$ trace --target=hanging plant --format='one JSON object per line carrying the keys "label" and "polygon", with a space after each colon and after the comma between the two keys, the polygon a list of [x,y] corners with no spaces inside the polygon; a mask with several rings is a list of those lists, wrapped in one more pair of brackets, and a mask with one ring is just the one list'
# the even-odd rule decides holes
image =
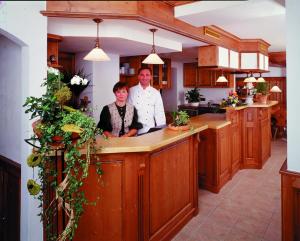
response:
{"label": "hanging plant", "polygon": [[[72,240],[80,218],[84,210],[84,206],[89,203],[84,194],[81,188],[89,173],[90,157],[92,153],[96,150],[95,143],[96,135],[103,133],[96,126],[94,119],[77,110],[63,105],[71,99],[71,92],[69,88],[66,84],[61,82],[62,74],[56,69],[52,68],[48,68],[47,77],[42,86],[46,86],[46,93],[40,97],[28,97],[23,107],[26,107],[25,113],[31,113],[31,119],[38,117],[39,119],[33,124],[35,136],[32,138],[39,141],[40,148],[34,148],[33,152],[27,159],[27,165],[33,168],[38,167],[38,179],[33,178],[28,180],[27,187],[30,194],[37,197],[40,201],[41,212],[40,214],[46,230],[47,240]],[[63,232],[59,234],[50,232],[54,224],[53,221],[57,210],[62,209],[68,217],[68,222]],[[64,150],[65,167],[63,172],[65,177],[59,184],[56,179],[58,173],[55,167],[55,158],[53,158],[53,152],[59,150]],[[84,145],[86,149],[86,157],[83,159],[79,150]],[[45,191],[50,188],[54,191],[53,199]],[[97,174],[102,175],[101,166],[97,162]]]}

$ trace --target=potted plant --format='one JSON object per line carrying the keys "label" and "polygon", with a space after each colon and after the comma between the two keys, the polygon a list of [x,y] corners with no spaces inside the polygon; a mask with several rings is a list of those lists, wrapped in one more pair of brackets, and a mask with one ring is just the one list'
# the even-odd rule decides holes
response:
{"label": "potted plant", "polygon": [[266,104],[267,102],[268,97],[269,93],[268,88],[268,83],[266,82],[260,82],[256,83],[256,88],[255,86],[256,92],[256,98],[259,103]]}
{"label": "potted plant", "polygon": [[173,112],[172,113],[172,117],[173,121],[172,123],[168,125],[168,128],[172,130],[186,130],[190,129],[189,125],[188,124],[190,118],[187,112],[185,111],[175,111]]}
{"label": "potted plant", "polygon": [[[39,147],[34,149],[32,154],[27,158],[27,162],[30,167],[39,167],[38,180],[33,178],[28,180],[27,187],[30,194],[36,196],[40,201],[41,212],[40,215],[45,227],[47,240],[72,240],[80,218],[84,210],[84,205],[89,204],[84,193],[81,189],[85,179],[89,173],[90,155],[91,151],[95,149],[95,137],[102,132],[96,128],[96,124],[92,118],[79,111],[64,105],[71,99],[71,92],[67,85],[61,82],[62,74],[56,69],[52,68],[48,68],[47,77],[42,85],[46,87],[46,93],[39,97],[27,97],[26,101],[23,107],[26,107],[25,113],[31,113],[31,119],[38,117],[39,119],[33,123],[34,135],[31,139],[39,141]],[[67,226],[61,234],[52,233],[56,212],[59,208],[69,216]],[[60,183],[56,178],[59,173],[55,167],[58,160],[53,157],[53,152],[59,150],[63,150],[64,156],[64,178]],[[86,149],[85,158],[83,158],[79,149],[84,145]],[[100,165],[96,172],[101,175]],[[49,196],[49,188],[54,194]]]}
{"label": "potted plant", "polygon": [[192,89],[187,91],[185,94],[185,98],[188,102],[189,103],[193,106],[198,106],[200,102],[200,99],[202,95],[200,94],[199,89],[195,87],[195,88]]}

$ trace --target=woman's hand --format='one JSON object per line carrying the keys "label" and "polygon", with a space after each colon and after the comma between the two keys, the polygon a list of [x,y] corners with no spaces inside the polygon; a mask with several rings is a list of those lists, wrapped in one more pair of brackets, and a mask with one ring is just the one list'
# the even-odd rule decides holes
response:
{"label": "woman's hand", "polygon": [[121,136],[122,137],[128,137],[135,136],[137,132],[137,129],[131,129],[129,132]]}

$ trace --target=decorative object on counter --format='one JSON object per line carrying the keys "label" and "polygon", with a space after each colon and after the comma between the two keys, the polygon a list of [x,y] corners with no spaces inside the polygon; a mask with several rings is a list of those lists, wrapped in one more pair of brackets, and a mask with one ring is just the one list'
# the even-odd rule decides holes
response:
{"label": "decorative object on counter", "polygon": [[256,85],[255,90],[256,88],[256,96],[257,102],[262,103],[260,104],[265,104],[267,103],[268,95],[269,95],[268,90],[268,83],[266,82],[257,82]]}
{"label": "decorative object on counter", "polygon": [[99,23],[103,21],[102,19],[97,18],[92,20],[97,23],[97,37],[95,41],[95,46],[84,58],[84,60],[93,61],[109,61],[110,59],[104,51],[100,47],[99,29]]}
{"label": "decorative object on counter", "polygon": [[[38,178],[29,179],[27,185],[29,193],[34,196],[40,201],[41,213],[39,214],[44,224],[46,235],[46,240],[55,240],[59,241],[72,240],[75,234],[80,218],[84,211],[84,206],[90,204],[81,188],[89,173],[89,166],[92,152],[95,151],[95,137],[102,132],[97,128],[93,118],[89,117],[83,113],[70,107],[64,105],[71,98],[71,93],[67,85],[61,81],[63,77],[61,73],[56,69],[52,68],[48,68],[47,77],[41,86],[46,87],[46,93],[39,97],[27,97],[23,107],[26,107],[25,113],[31,113],[31,120],[37,117],[41,118],[33,123],[33,130],[35,135],[25,141],[34,147],[33,152],[27,159],[28,166],[33,168],[38,166]],[[67,215],[68,219],[65,229],[59,235],[54,227],[56,218],[60,211],[62,216]],[[63,162],[64,169],[60,175],[64,174],[64,180],[56,179],[58,176],[57,166],[59,162]],[[86,152],[86,157],[82,158],[79,149],[85,144]],[[98,165],[97,173],[101,175],[100,163],[96,162]],[[39,147],[28,141],[38,142]],[[58,151],[61,151],[61,159],[58,159]]]}
{"label": "decorative object on counter", "polygon": [[173,112],[172,113],[172,117],[173,121],[172,123],[168,125],[168,128],[172,130],[180,130],[184,131],[185,130],[189,130],[190,128],[189,124],[188,126],[189,118],[190,118],[187,112],[185,111],[175,111]]}
{"label": "decorative object on counter", "polygon": [[144,64],[164,64],[164,62],[157,54],[155,49],[154,38],[154,33],[158,30],[156,29],[148,29],[152,32],[153,36],[153,43],[151,53],[141,62]]}
{"label": "decorative object on counter", "polygon": [[72,92],[72,97],[69,104],[71,106],[75,109],[79,109],[81,105],[80,100],[80,94],[89,86],[90,82],[87,78],[91,75],[90,74],[86,74],[85,75],[83,67],[76,72],[74,73],[68,72],[64,72],[64,76],[62,80],[69,88]]}
{"label": "decorative object on counter", "polygon": [[250,76],[249,78],[247,73],[247,76],[244,81],[246,83],[247,95],[245,103],[248,104],[253,104],[253,96],[254,96],[256,91],[252,83],[255,82],[256,82],[256,80],[253,76],[251,72]]}
{"label": "decorative object on counter", "polygon": [[185,94],[185,98],[191,106],[198,106],[200,102],[200,100],[203,95],[200,94],[200,92],[199,88],[194,88],[190,90],[188,90]]}
{"label": "decorative object on counter", "polygon": [[81,103],[80,104],[80,110],[83,112],[87,112],[88,110],[88,104],[92,102],[90,100],[89,102],[88,96],[84,96],[83,99],[80,99]]}
{"label": "decorative object on counter", "polygon": [[225,98],[224,100],[224,97],[222,101],[220,104],[221,107],[227,107],[231,106],[232,107],[236,107],[238,105],[239,101],[237,93],[235,91],[231,91],[230,90],[229,95],[226,100]]}

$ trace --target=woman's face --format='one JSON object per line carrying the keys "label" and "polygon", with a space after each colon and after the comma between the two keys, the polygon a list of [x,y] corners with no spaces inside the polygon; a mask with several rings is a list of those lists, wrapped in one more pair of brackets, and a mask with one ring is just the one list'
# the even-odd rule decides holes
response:
{"label": "woman's face", "polygon": [[120,102],[126,102],[128,96],[128,92],[127,92],[126,88],[123,88],[119,89],[115,92],[116,100]]}

